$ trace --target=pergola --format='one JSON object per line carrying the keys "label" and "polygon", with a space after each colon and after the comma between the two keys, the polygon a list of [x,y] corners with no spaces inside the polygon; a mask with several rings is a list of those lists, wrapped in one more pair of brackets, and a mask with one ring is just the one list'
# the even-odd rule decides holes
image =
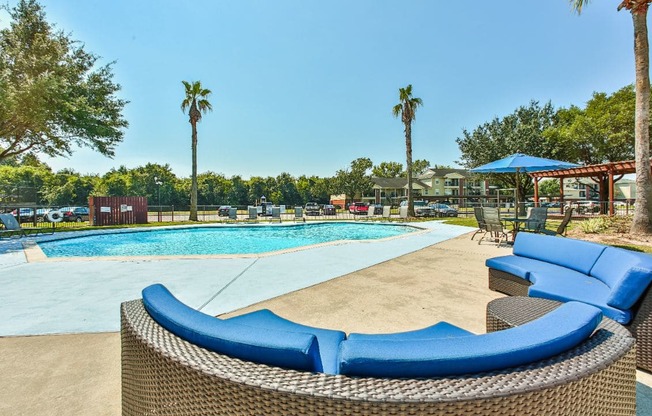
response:
{"label": "pergola", "polygon": [[570,177],[589,177],[599,184],[601,199],[604,200],[602,197],[605,193],[604,185],[607,185],[609,206],[609,215],[614,215],[614,184],[621,179],[626,174],[635,173],[635,160],[612,162],[601,164],[591,165],[574,168],[550,171],[531,172],[527,174],[534,179],[534,195],[535,203],[538,204],[539,200],[539,192],[538,188],[539,182],[542,178],[560,178],[560,193],[562,202],[564,198],[563,179]]}

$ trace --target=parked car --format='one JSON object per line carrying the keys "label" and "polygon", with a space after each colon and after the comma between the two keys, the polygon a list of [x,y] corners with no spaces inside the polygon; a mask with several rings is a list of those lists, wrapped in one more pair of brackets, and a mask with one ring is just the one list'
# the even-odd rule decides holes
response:
{"label": "parked car", "polygon": [[441,217],[458,217],[458,211],[448,205],[439,203],[434,203],[429,205],[429,206],[434,214]]}
{"label": "parked car", "polygon": [[319,215],[320,213],[320,207],[318,203],[314,202],[307,202],[304,208],[305,212],[305,215]]}
{"label": "parked car", "polygon": [[89,209],[86,207],[68,207],[65,209],[60,209],[63,215],[63,221],[68,222],[80,222],[89,220]]}
{"label": "parked car", "polygon": [[230,213],[231,206],[227,205],[223,206],[221,206],[219,207],[217,212],[219,217],[225,216],[229,216],[229,211]]}
{"label": "parked car", "polygon": [[349,212],[355,215],[357,214],[362,215],[366,215],[368,214],[369,206],[366,204],[362,202],[354,202],[349,205]]}
{"label": "parked car", "polygon": [[599,202],[587,200],[588,201],[579,201],[576,203],[577,209],[577,213],[579,214],[583,214],[598,213],[600,210],[600,206]]}
{"label": "parked car", "polygon": [[32,221],[34,216],[34,210],[31,208],[18,208],[20,209],[15,209],[12,211],[12,215],[17,218],[19,222],[23,222]]}
{"label": "parked car", "polygon": [[[414,209],[416,217],[429,217],[434,215],[430,207],[428,206],[426,201],[419,200],[413,201]],[[400,207],[406,207],[409,201],[405,200],[400,203]]]}
{"label": "parked car", "polygon": [[324,205],[322,209],[323,215],[336,215],[336,207],[333,205],[327,204],[325,205]]}

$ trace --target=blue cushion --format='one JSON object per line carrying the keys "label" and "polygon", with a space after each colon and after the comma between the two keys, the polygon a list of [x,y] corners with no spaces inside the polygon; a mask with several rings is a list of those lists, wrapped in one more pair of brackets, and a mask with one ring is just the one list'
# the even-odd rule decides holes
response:
{"label": "blue cushion", "polygon": [[544,316],[522,326],[482,335],[441,339],[400,341],[388,340],[345,340],[340,345],[340,374],[359,376],[411,378],[416,377],[436,377],[498,370],[534,362],[557,355],[576,346],[588,338],[600,322],[602,315],[599,309],[579,302],[571,302],[562,305]]}
{"label": "blue cushion", "polygon": [[602,245],[598,244],[574,239],[557,237],[531,233],[518,233],[514,245],[513,254],[563,266],[583,273],[587,275],[602,252],[606,247]]}
{"label": "blue cushion", "polygon": [[504,256],[487,259],[485,263],[487,267],[508,273],[526,280],[531,280],[530,273],[535,272],[544,272],[550,274],[559,273],[569,269],[550,263],[526,257],[514,255],[507,255],[509,256]]}
{"label": "blue cushion", "polygon": [[252,330],[252,327],[222,320],[203,313],[187,306],[174,297],[163,285],[156,284],[145,288],[142,292],[144,306],[154,320],[167,330],[185,340],[204,348],[233,357],[263,364],[299,370],[321,372],[322,368],[319,356],[319,349],[316,337],[310,334],[275,330],[259,329]]}
{"label": "blue cushion", "polygon": [[319,347],[320,357],[324,373],[331,374],[336,374],[338,368],[337,355],[340,342],[346,338],[346,334],[342,331],[317,328],[299,324],[281,317],[267,309],[263,309],[242,315],[226,319],[226,321],[234,322],[256,328],[263,328],[294,332],[298,332],[312,334],[317,338]]}
{"label": "blue cushion", "polygon": [[528,288],[528,296],[554,300],[562,302],[575,301],[579,301],[592,305],[601,309],[604,315],[622,324],[626,324],[631,320],[632,315],[631,311],[618,309],[608,305],[607,300],[610,295],[610,288],[598,279],[567,269],[567,272],[557,274],[533,273],[530,275],[533,285]]}
{"label": "blue cushion", "polygon": [[644,253],[640,253],[611,247],[607,247],[604,251],[590,272],[590,275],[602,281],[611,288],[612,292],[607,302],[611,306],[622,309],[629,309],[634,305],[646,289],[652,280],[652,256]]}
{"label": "blue cushion", "polygon": [[353,333],[349,334],[348,339],[359,340],[414,340],[440,338],[452,338],[462,336],[470,336],[475,335],[471,332],[443,321],[431,326],[417,330],[403,332],[383,334],[371,334]]}

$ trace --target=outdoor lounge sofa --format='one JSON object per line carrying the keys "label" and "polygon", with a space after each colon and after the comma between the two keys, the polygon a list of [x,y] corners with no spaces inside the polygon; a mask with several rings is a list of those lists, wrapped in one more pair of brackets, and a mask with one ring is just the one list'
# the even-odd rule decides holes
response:
{"label": "outdoor lounge sofa", "polygon": [[320,414],[400,414],[493,415],[542,414],[569,415],[587,411],[591,414],[635,414],[634,340],[627,331],[603,316],[599,309],[577,302],[551,306],[541,314],[521,313],[515,325],[500,318],[497,314],[487,317],[488,334],[476,335],[447,323],[441,323],[420,330],[394,334],[351,334],[348,339],[343,332],[300,325],[264,310],[228,319],[211,317],[184,305],[159,284],[143,290],[143,299],[123,303],[121,307],[122,327],[122,391],[123,415],[159,414]]}
{"label": "outdoor lounge sofa", "polygon": [[600,308],[606,316],[627,327],[637,339],[638,367],[652,372],[652,292],[650,288],[652,279],[652,256],[645,254],[580,240],[528,233],[519,233],[514,243],[513,254],[487,259],[490,289],[511,295],[536,297],[560,301],[580,301]]}

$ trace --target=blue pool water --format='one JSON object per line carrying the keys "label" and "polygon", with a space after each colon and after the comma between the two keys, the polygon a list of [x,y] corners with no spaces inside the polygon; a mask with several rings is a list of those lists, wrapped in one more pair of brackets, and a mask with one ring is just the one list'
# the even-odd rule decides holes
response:
{"label": "blue pool water", "polygon": [[397,236],[416,231],[414,227],[385,224],[335,223],[319,223],[317,224],[301,224],[286,226],[246,226],[222,227],[200,227],[157,230],[145,230],[136,232],[114,233],[71,238],[38,243],[47,257],[136,256],[197,255],[226,254],[249,254],[269,252],[340,240],[371,240]]}

